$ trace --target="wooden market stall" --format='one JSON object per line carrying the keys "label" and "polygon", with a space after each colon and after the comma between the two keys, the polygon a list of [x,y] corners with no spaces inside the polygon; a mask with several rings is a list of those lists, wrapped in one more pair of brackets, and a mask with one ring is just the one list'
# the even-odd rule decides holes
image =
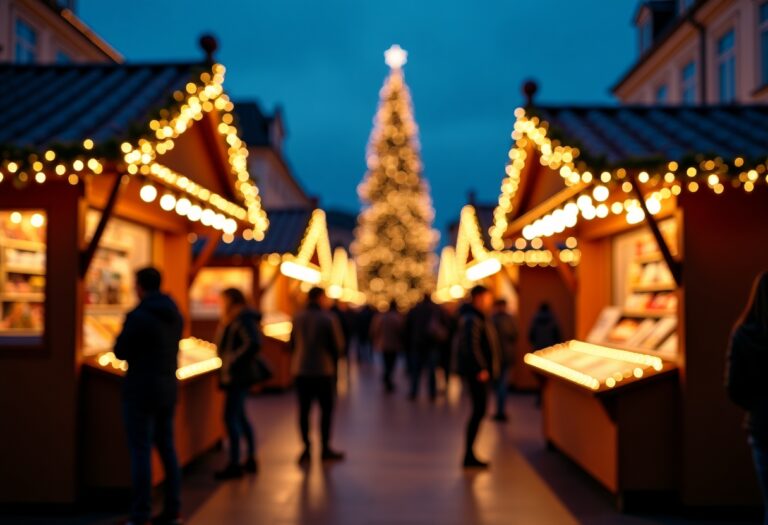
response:
{"label": "wooden market stall", "polygon": [[362,304],[362,295],[358,292],[355,265],[343,248],[331,249],[325,215],[321,209],[297,208],[293,209],[269,210],[270,227],[263,240],[240,238],[228,243],[212,238],[200,238],[193,247],[193,253],[200,255],[205,254],[206,266],[198,269],[194,276],[191,291],[192,335],[203,339],[214,340],[220,314],[219,310],[220,294],[227,287],[242,288],[262,314],[263,352],[275,375],[263,388],[288,388],[292,383],[288,345],[294,314],[304,306],[306,293],[312,285],[324,286],[329,297],[355,305]]}
{"label": "wooden market stall", "polygon": [[[129,484],[128,456],[120,418],[120,383],[127,364],[116,359],[111,349],[126,312],[134,305],[133,271],[154,264],[164,273],[164,290],[173,297],[188,320],[190,271],[204,261],[191,259],[189,235],[210,235],[231,238],[240,230],[260,238],[268,225],[256,189],[245,167],[245,149],[233,124],[232,105],[222,87],[224,67],[211,62],[195,64],[24,66],[0,66],[3,97],[0,142],[0,406],[0,447],[6,452],[0,466],[0,502],[70,504],[92,489],[126,488]],[[184,465],[222,439],[221,402],[216,371],[220,364],[214,345],[189,336],[189,326],[179,352],[180,394],[176,417],[177,448]],[[155,483],[162,479],[162,469],[154,468]]]}
{"label": "wooden market stall", "polygon": [[[505,250],[502,258],[519,263],[542,260],[545,268],[521,267],[518,286],[521,314],[524,319],[541,300],[560,301],[574,312],[574,340],[526,356],[526,364],[543,379],[543,431],[548,442],[580,465],[627,506],[644,504],[663,493],[688,506],[739,506],[760,501],[740,412],[729,402],[723,385],[725,355],[731,329],[747,299],[753,278],[768,266],[768,190],[766,184],[768,136],[761,125],[768,113],[767,107],[712,106],[701,108],[647,107],[531,107],[517,110],[513,146],[491,237],[496,248]],[[559,286],[542,284],[541,280],[561,279]]]}

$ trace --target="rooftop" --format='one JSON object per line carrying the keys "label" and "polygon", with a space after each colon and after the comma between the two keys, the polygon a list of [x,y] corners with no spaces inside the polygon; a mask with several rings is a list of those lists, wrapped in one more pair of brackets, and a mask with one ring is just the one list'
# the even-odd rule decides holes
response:
{"label": "rooftop", "polygon": [[550,106],[529,108],[528,112],[549,123],[549,136],[558,139],[564,144],[581,149],[580,158],[594,169],[652,165],[670,161],[692,161],[702,157],[710,158],[719,157],[728,162],[738,157],[763,162],[768,154],[768,130],[764,127],[768,114],[768,106],[687,106]]}
{"label": "rooftop", "polygon": [[[313,210],[308,208],[296,209],[268,210],[269,226],[264,239],[260,241],[246,240],[239,236],[232,242],[228,244],[223,242],[219,243],[214,253],[213,258],[226,258],[235,256],[250,257],[265,255],[276,253],[280,254],[295,253],[300,245],[308,226]],[[207,240],[199,239],[193,246],[193,253],[199,253]]]}
{"label": "rooftop", "polygon": [[112,64],[28,65],[8,64],[0,65],[0,120],[4,123],[0,128],[0,146],[39,150],[53,146],[80,145],[85,138],[93,139],[96,144],[115,143],[145,134],[152,115],[167,107],[176,91],[184,92],[186,84],[198,80],[200,73],[209,68],[201,63],[133,64]]}

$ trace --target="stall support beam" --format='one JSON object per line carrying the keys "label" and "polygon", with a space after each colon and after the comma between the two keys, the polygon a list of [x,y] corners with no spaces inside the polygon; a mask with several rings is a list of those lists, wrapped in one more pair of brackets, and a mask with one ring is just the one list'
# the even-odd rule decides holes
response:
{"label": "stall support beam", "polygon": [[198,273],[205,267],[212,257],[222,237],[220,232],[209,237],[202,250],[194,260],[189,274],[189,281],[190,285],[193,283]]}
{"label": "stall support beam", "polygon": [[662,234],[656,219],[649,211],[646,204],[644,195],[634,174],[630,174],[629,179],[635,194],[639,201],[641,208],[644,212],[645,218],[664,259],[670,271],[677,286],[681,286],[682,282],[682,266],[680,262],[674,258],[668,244]]}
{"label": "stall support beam", "polygon": [[107,202],[100,218],[99,222],[86,250],[81,253],[79,273],[81,279],[85,277],[94,257],[99,244],[108,223],[113,214],[116,203],[121,189],[123,185],[123,173],[118,172],[108,197]]}

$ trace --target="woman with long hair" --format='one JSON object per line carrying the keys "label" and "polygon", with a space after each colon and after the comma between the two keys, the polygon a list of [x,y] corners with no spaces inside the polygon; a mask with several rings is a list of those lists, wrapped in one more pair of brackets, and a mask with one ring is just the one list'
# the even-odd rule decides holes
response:
{"label": "woman with long hair", "polygon": [[[768,272],[763,272],[755,279],[748,305],[734,328],[728,355],[726,384],[730,398],[737,404],[747,411],[746,425],[749,435],[749,442],[752,448],[754,464],[764,501],[768,501],[768,385],[764,379],[768,369]],[[768,525],[768,511],[763,522]]]}
{"label": "woman with long hair", "polygon": [[[225,393],[224,419],[228,435],[229,447],[229,461],[224,469],[216,473],[217,479],[229,479],[241,477],[244,472],[255,473],[257,469],[254,432],[245,412],[245,401],[250,387],[253,383],[251,377],[252,363],[260,349],[260,337],[258,327],[260,316],[257,312],[248,307],[244,294],[236,288],[228,288],[222,292],[222,315],[219,330],[219,340],[218,349],[222,364],[220,371],[220,384]],[[247,448],[245,463],[240,463],[241,437],[245,438]]]}

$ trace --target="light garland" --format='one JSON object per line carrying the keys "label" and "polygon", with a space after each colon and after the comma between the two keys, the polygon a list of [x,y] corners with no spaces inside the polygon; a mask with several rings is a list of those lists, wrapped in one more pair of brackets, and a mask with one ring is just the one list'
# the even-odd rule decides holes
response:
{"label": "light garland", "polygon": [[[566,203],[525,225],[521,230],[523,237],[528,240],[555,235],[575,226],[581,220],[601,219],[613,215],[624,215],[629,224],[637,224],[646,218],[637,198],[620,198],[621,192],[628,194],[634,191],[626,168],[618,168],[595,175],[582,162],[576,163],[581,152],[576,148],[562,145],[548,137],[548,125],[535,116],[529,116],[522,107],[515,110],[516,119],[512,136],[514,143],[509,152],[509,159],[498,202],[494,212],[494,222],[489,231],[493,248],[499,251],[505,247],[504,238],[509,227],[508,217],[513,211],[513,204],[520,182],[520,178],[531,151],[537,150],[541,165],[559,173],[567,187],[583,184],[585,188]],[[705,160],[683,168],[675,160],[665,164],[662,169],[653,172],[641,171],[636,176],[639,184],[652,187],[661,187],[645,196],[645,203],[649,212],[654,215],[662,211],[664,201],[688,191],[694,193],[702,187],[707,187],[716,194],[724,193],[728,178],[731,186],[750,192],[761,182],[768,184],[768,162],[759,163],[752,169],[745,168],[745,158],[738,157],[729,164],[720,158]],[[621,190],[612,192],[609,185]],[[613,194],[615,200],[608,202]]]}
{"label": "light garland", "polygon": [[[281,257],[280,272],[286,276],[314,286],[325,286],[328,297],[355,304],[364,304],[365,296],[359,292],[357,282],[357,268],[354,260],[350,258],[344,248],[338,247],[332,254],[330,245],[325,212],[319,209],[313,212],[306,230],[296,254],[286,254]],[[312,262],[316,253],[318,264]],[[275,264],[280,259],[279,255],[274,259]]]}
{"label": "light garland", "polygon": [[[239,223],[247,222],[253,227],[248,229],[249,235],[257,240],[262,239],[269,223],[262,207],[258,189],[251,179],[247,165],[248,150],[238,135],[238,130],[232,123],[234,106],[223,90],[225,67],[220,64],[213,64],[211,71],[202,72],[198,82],[187,82],[184,91],[175,91],[173,97],[178,105],[177,112],[166,108],[160,111],[160,117],[149,122],[148,134],[134,143],[124,141],[119,148],[129,176],[141,177],[149,181],[141,186],[140,195],[145,202],[153,202],[161,192],[156,186],[162,186],[174,200],[174,205],[170,207],[170,197],[159,202],[166,211],[174,211],[195,221],[203,217],[205,211],[211,210],[216,218],[211,225],[230,235],[236,231]],[[174,148],[176,140],[205,115],[215,111],[220,115],[217,131],[227,143],[228,162],[232,175],[236,178],[235,188],[246,207],[240,206],[176,173],[158,162],[158,158]],[[4,160],[0,166],[0,183],[8,176],[23,185],[34,180],[39,185],[49,180],[63,179],[76,186],[84,175],[98,175],[104,172],[107,157],[113,156],[106,146],[100,147],[87,137],[81,144],[82,152],[65,162],[55,150],[49,149],[41,154],[33,153],[23,160],[16,159]],[[190,202],[176,209],[177,201]]]}

